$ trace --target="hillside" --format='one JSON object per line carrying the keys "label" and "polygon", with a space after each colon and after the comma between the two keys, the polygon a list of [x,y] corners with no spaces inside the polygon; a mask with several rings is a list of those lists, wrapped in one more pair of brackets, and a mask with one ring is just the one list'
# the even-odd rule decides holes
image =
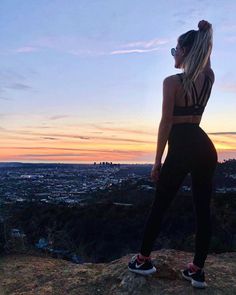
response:
{"label": "hillside", "polygon": [[0,294],[9,295],[31,295],[35,294],[50,295],[48,294],[59,295],[67,294],[74,295],[94,295],[99,294],[126,295],[130,294],[137,295],[141,294],[143,295],[162,294],[189,295],[201,292],[205,294],[224,295],[232,295],[236,294],[236,252],[231,252],[219,254],[209,254],[205,265],[206,279],[208,286],[204,291],[194,289],[189,282],[181,278],[180,270],[185,267],[188,262],[192,261],[193,253],[175,250],[165,249],[152,252],[152,259],[159,272],[147,277],[132,273],[127,268],[127,264],[133,253],[127,255],[107,263],[101,263],[95,264],[91,263],[75,264],[65,260],[37,256],[33,255],[13,254],[1,257],[0,262],[0,282],[1,280]]}
{"label": "hillside", "polygon": [[[31,203],[27,204],[12,204],[3,209],[8,212],[9,217],[0,227],[0,246],[1,244],[1,239],[6,236],[7,242],[7,247],[13,248],[9,243],[11,239],[11,229],[17,228],[25,233],[24,246],[27,249],[32,249],[38,242],[40,238],[45,238],[54,249],[69,251],[78,255],[84,262],[101,263],[108,263],[129,253],[138,251],[141,242],[146,219],[153,200],[153,192],[138,192],[136,188],[132,190],[124,191],[125,200],[132,205],[121,204],[116,202],[122,202],[122,198],[115,197],[111,200],[103,200],[99,203],[89,204],[82,206],[78,206],[68,207],[64,205],[44,204]],[[179,194],[168,211],[163,221],[162,230],[152,249],[156,251],[163,248],[172,249],[189,252],[193,251],[195,238],[195,226],[196,226],[191,195],[185,195]],[[213,234],[210,246],[209,253],[235,252],[236,248],[236,199],[235,195],[228,194],[214,196],[212,202],[212,226]],[[130,200],[126,200],[128,195]]]}

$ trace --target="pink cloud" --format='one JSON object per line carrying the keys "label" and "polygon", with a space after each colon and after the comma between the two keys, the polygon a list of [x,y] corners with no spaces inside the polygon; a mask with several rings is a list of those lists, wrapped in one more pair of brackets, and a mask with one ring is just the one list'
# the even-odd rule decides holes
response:
{"label": "pink cloud", "polygon": [[111,55],[118,54],[136,53],[143,53],[153,51],[159,50],[161,48],[153,48],[151,49],[138,49],[122,50],[117,50],[113,51],[110,53]]}
{"label": "pink cloud", "polygon": [[219,88],[226,91],[232,92],[236,92],[236,82],[222,82],[224,83],[220,83]]}
{"label": "pink cloud", "polygon": [[153,40],[141,41],[132,42],[121,45],[121,47],[134,47],[141,46],[139,47],[149,48],[154,46],[161,45],[168,43],[168,41],[167,40],[155,39],[151,39]]}
{"label": "pink cloud", "polygon": [[35,47],[29,46],[24,46],[26,47],[21,47],[14,50],[14,52],[19,53],[28,53],[38,51],[39,49]]}

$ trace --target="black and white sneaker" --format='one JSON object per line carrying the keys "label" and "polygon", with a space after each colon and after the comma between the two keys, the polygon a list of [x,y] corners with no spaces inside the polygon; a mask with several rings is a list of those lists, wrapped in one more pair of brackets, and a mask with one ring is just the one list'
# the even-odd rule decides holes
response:
{"label": "black and white sneaker", "polygon": [[132,272],[133,272],[144,275],[149,275],[156,272],[157,271],[156,267],[152,264],[151,259],[146,260],[142,262],[137,259],[138,254],[137,254],[133,256],[128,264],[128,269]]}
{"label": "black and white sneaker", "polygon": [[187,280],[191,281],[191,285],[194,287],[199,288],[206,288],[207,286],[206,282],[205,281],[205,274],[203,269],[200,269],[196,271],[191,270],[189,267],[184,270],[181,270],[182,276]]}

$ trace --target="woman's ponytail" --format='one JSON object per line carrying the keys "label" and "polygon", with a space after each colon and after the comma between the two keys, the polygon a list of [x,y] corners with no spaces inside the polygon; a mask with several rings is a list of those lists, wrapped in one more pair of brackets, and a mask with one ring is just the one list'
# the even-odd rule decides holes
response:
{"label": "woman's ponytail", "polygon": [[201,71],[203,70],[207,63],[209,58],[212,51],[213,41],[213,32],[212,25],[208,22],[203,20],[198,23],[199,31],[192,30],[182,35],[177,39],[181,47],[185,47],[187,50],[187,55],[184,60],[182,67],[184,71],[183,80],[183,85],[185,94],[191,95],[192,91],[192,84],[196,79]]}

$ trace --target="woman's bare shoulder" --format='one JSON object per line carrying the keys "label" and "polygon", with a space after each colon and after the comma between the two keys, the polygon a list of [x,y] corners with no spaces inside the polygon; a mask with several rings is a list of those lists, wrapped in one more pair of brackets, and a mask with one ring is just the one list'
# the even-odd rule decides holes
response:
{"label": "woman's bare shoulder", "polygon": [[172,83],[173,85],[177,85],[180,81],[180,75],[182,74],[175,74],[171,75],[165,78],[164,80],[169,80],[171,84]]}
{"label": "woman's bare shoulder", "polygon": [[180,90],[181,85],[181,81],[180,74],[174,74],[169,76],[164,79],[164,83],[168,83],[167,85],[172,88],[175,93]]}

